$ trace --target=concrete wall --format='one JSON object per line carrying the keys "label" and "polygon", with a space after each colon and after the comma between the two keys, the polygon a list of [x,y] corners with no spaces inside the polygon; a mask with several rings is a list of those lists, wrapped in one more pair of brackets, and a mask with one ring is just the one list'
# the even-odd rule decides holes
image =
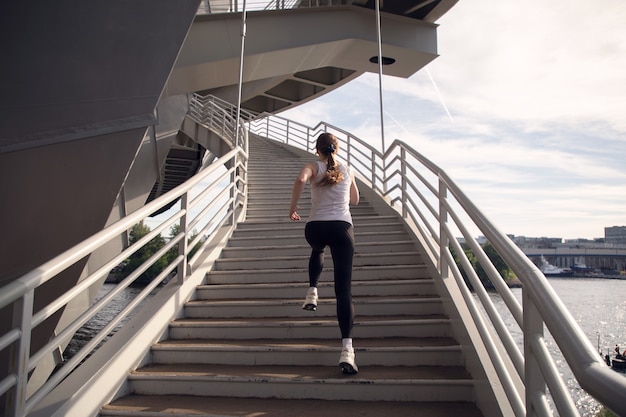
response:
{"label": "concrete wall", "polygon": [[[11,0],[0,3],[0,33],[3,61],[0,71],[0,193],[2,197],[0,216],[4,236],[0,241],[0,287],[68,249],[104,227],[148,127],[156,123],[155,109],[195,15],[200,0],[115,0],[104,2],[85,2],[81,0],[61,0],[53,2],[29,2]],[[85,259],[36,292],[35,310],[48,303],[77,282],[86,263]],[[32,349],[36,350],[49,339],[61,312],[38,327],[33,337]],[[1,313],[0,332],[12,327],[13,316],[10,305]],[[8,367],[7,352],[0,353],[0,377],[4,376]]]}

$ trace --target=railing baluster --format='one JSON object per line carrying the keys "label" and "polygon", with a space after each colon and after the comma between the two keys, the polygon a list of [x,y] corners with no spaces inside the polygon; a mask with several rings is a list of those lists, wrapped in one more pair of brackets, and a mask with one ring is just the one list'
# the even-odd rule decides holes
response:
{"label": "railing baluster", "polygon": [[407,181],[406,174],[407,176],[406,159],[406,149],[403,147],[400,148],[401,155],[400,159],[401,169],[400,168],[401,176],[401,196],[402,216],[405,220],[408,215],[408,208],[406,203],[408,200]]}
{"label": "railing baluster", "polygon": [[525,378],[527,413],[527,417],[539,417],[543,415],[539,413],[541,405],[535,403],[537,399],[545,397],[546,393],[546,384],[535,355],[540,353],[534,351],[532,341],[535,339],[543,339],[544,325],[541,317],[527,291],[522,288],[523,310],[523,329],[524,345],[525,367]]}
{"label": "railing baluster", "polygon": [[[336,127],[324,123],[311,128],[277,116],[268,116],[261,122],[257,116],[242,111],[250,131],[272,138],[281,134],[285,142],[311,152],[316,133],[333,131],[346,145],[348,164],[356,166],[359,174],[370,181],[372,188],[383,197],[399,200],[402,207],[399,213],[426,241],[429,254],[444,280],[451,272],[460,287],[464,282],[448,251],[452,241],[455,248],[460,248],[451,231],[454,226],[467,231],[466,222],[483,233],[523,282],[523,306],[522,329],[524,334],[524,372],[519,376],[525,383],[527,416],[547,417],[551,412],[546,400],[549,392],[564,417],[578,416],[544,341],[544,327],[547,323],[565,358],[587,390],[616,412],[626,415],[626,409],[618,393],[626,391],[626,382],[605,366],[598,354],[596,358],[588,348],[589,342],[555,294],[547,289],[550,284],[510,240],[493,226],[443,171],[413,149],[396,140],[383,154],[364,141]],[[214,172],[209,168],[167,194],[157,199],[5,287],[0,295],[0,308],[12,305],[15,336],[3,335],[3,343],[10,344],[9,337],[21,337],[10,347],[16,351],[11,368],[15,379],[9,376],[0,381],[3,390],[7,390],[7,407],[4,415],[22,417],[33,404],[26,401],[27,371],[36,365],[28,362],[33,358],[41,357],[41,351],[30,356],[34,289],[127,230],[134,224],[179,197],[182,203],[177,215],[180,218],[180,241],[171,241],[171,245],[178,245],[178,283],[183,283],[188,273],[189,226],[197,221],[190,217],[188,200],[191,188]],[[234,121],[235,107],[215,97],[194,95],[190,101],[189,115],[206,128],[221,135],[233,144],[237,134]],[[244,142],[215,162],[219,166],[226,165],[233,171],[223,174],[230,177],[230,198],[217,209],[227,211],[216,222],[230,223],[232,227],[238,221],[235,214],[240,203],[238,182],[243,181],[244,194],[248,143],[247,132],[242,125]],[[502,386],[510,387],[506,390],[516,415],[522,415],[523,406],[516,395],[507,374],[498,373]],[[396,193],[398,184],[390,186],[389,181],[398,174],[392,171],[388,179],[387,169],[400,161],[400,197],[387,196],[385,192]],[[492,349],[497,342],[501,349],[502,339],[493,339],[489,332],[481,332],[483,339]],[[463,221],[456,215],[456,204],[464,210],[461,214],[469,218]],[[476,312],[476,306],[471,296],[464,301]],[[427,198],[437,199],[438,213]],[[146,264],[130,275],[139,275]],[[519,323],[519,311],[513,311],[513,315]],[[481,262],[491,262],[481,254]],[[426,198],[418,187],[425,187]],[[84,279],[98,278],[92,274]],[[432,236],[426,236],[424,230],[428,230]],[[569,346],[580,346],[579,349],[570,349]],[[41,396],[37,394],[32,398],[35,401]],[[496,272],[490,267],[492,277]]]}
{"label": "railing baluster", "polygon": [[187,257],[188,245],[188,215],[189,211],[188,202],[188,191],[181,196],[181,209],[184,213],[182,217],[179,220],[179,233],[183,235],[183,236],[178,245],[178,254],[183,256],[183,260],[177,271],[177,281],[179,285],[183,284],[186,278],[188,261]]}
{"label": "railing baluster", "polygon": [[439,218],[438,218],[440,229],[439,227],[440,244],[439,249],[440,251],[438,267],[441,279],[444,279],[448,277],[449,267],[445,254],[448,250],[449,244],[449,239],[447,234],[445,231],[448,219],[448,214],[444,202],[447,198],[447,189],[446,185],[440,177],[439,182],[438,194],[439,200]]}
{"label": "railing baluster", "polygon": [[9,415],[20,416],[24,415],[26,406],[27,396],[27,387],[29,372],[28,359],[30,355],[31,343],[32,322],[34,303],[34,289],[28,291],[14,307],[14,311],[13,315],[15,323],[21,331],[22,335],[19,341],[13,350],[12,360],[13,362],[10,367],[17,377],[17,381],[11,398],[12,403],[9,407]]}

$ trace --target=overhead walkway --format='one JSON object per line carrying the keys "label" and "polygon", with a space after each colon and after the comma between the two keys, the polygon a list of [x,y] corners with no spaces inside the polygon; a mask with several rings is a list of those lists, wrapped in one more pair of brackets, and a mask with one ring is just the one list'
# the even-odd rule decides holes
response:
{"label": "overhead walkway", "polygon": [[[247,2],[246,33],[242,74],[241,107],[252,114],[280,112],[305,103],[337,89],[366,72],[378,72],[378,48],[374,2],[358,0],[304,0],[306,1]],[[202,95],[212,95],[233,103],[238,102],[241,47],[242,5],[237,2],[214,0],[201,3],[164,90],[165,96],[175,97],[198,92]],[[383,74],[408,78],[437,57],[436,20],[456,4],[453,0],[418,1],[386,2],[381,5],[383,68]],[[226,152],[221,143],[209,142],[186,130],[190,126],[184,121],[183,132],[190,136],[177,135],[174,139],[171,131],[157,133],[155,138],[164,148],[171,141],[171,148],[161,150],[167,157],[149,152],[140,153],[132,170],[145,172],[155,158],[158,169],[150,189],[125,185],[124,195],[128,200],[150,202],[181,183],[200,168],[204,154],[198,149],[197,143],[218,156]],[[145,143],[146,150],[156,148],[153,143]],[[135,196],[150,191],[148,196]]]}
{"label": "overhead walkway", "polygon": [[[366,72],[379,73],[375,2],[359,0],[306,0],[302,1],[289,1],[263,2],[263,8],[254,2],[249,2],[246,20],[244,59],[242,74],[242,107],[253,113],[277,113],[307,102],[336,89]],[[242,24],[241,5],[219,1],[210,1],[202,4],[165,88],[165,94],[171,96],[187,93],[211,94],[234,104],[238,98]],[[457,0],[409,1],[381,2],[383,74],[408,78],[437,57],[437,19],[444,14],[455,4]]]}

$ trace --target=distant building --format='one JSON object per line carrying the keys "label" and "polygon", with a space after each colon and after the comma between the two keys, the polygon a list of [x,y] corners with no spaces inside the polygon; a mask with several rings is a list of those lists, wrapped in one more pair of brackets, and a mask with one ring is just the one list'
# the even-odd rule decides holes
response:
{"label": "distant building", "polygon": [[509,235],[509,236],[519,248],[551,248],[557,246],[563,242],[562,238],[536,237],[517,236]]}
{"label": "distant building", "polygon": [[613,226],[611,227],[605,227],[605,240],[607,243],[618,244],[626,244],[626,226]]}

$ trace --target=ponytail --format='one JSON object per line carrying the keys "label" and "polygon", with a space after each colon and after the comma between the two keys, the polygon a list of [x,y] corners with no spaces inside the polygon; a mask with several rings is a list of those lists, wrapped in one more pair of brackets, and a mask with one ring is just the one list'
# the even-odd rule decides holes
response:
{"label": "ponytail", "polygon": [[338,168],[339,166],[335,158],[338,148],[338,139],[333,135],[329,133],[323,133],[318,137],[316,146],[317,152],[327,158],[327,165],[325,174],[317,184],[321,186],[333,186],[339,184],[343,179],[343,175]]}

